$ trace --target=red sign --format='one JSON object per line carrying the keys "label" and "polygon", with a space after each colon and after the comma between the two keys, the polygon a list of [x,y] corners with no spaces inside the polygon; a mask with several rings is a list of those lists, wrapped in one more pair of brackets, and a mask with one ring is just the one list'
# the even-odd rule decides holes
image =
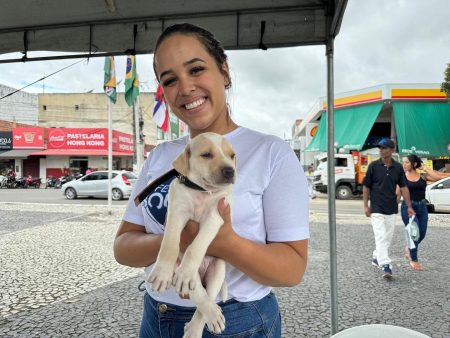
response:
{"label": "red sign", "polygon": [[12,128],[13,140],[13,149],[44,149],[44,128],[38,127],[31,127],[29,128]]}
{"label": "red sign", "polygon": [[108,130],[105,128],[50,128],[48,131],[48,149],[107,149],[108,141]]}
{"label": "red sign", "polygon": [[309,136],[314,137],[317,131],[317,126],[315,126],[311,129],[310,134],[311,135]]}
{"label": "red sign", "polygon": [[[50,128],[48,131],[48,149],[65,149],[100,150],[108,150],[108,128]],[[132,135],[113,130],[113,151],[117,151],[133,153],[133,146],[134,144]]]}
{"label": "red sign", "polygon": [[113,141],[112,150],[114,151],[127,152],[131,154],[134,152],[134,144],[133,135],[113,130],[112,133]]}

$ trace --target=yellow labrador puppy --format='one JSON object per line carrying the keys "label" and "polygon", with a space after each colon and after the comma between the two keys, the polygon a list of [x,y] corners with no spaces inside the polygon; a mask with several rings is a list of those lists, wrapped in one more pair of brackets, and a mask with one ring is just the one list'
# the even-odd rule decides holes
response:
{"label": "yellow labrador puppy", "polygon": [[[169,190],[167,215],[164,235],[155,266],[148,279],[154,291],[162,292],[173,285],[179,294],[188,294],[190,299],[196,304],[197,308],[192,320],[186,325],[184,337],[201,337],[205,323],[211,332],[220,333],[225,329],[225,320],[220,308],[214,301],[222,289],[222,300],[227,299],[227,293],[225,281],[225,262],[221,259],[206,257],[208,267],[199,270],[205,263],[205,256],[208,246],[215,237],[223,222],[217,208],[220,199],[225,198],[227,202],[231,204],[232,189],[236,175],[236,163],[234,150],[229,142],[220,135],[213,133],[203,133],[192,139],[179,157],[174,160],[173,166],[179,174],[172,182]],[[181,233],[188,220],[193,220],[199,223],[199,230],[198,234],[185,253],[179,253],[179,247]],[[178,256],[181,260],[181,264],[176,268]],[[202,282],[206,285],[206,290],[203,286]]]}

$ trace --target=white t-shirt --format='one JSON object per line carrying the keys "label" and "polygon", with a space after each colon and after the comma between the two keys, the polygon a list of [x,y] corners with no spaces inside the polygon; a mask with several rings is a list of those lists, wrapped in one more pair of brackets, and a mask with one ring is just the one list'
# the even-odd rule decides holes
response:
{"label": "white t-shirt", "polygon": [[[243,127],[239,127],[224,136],[233,146],[236,153],[237,167],[237,179],[233,190],[232,213],[232,228],[242,237],[261,243],[303,240],[309,238],[309,202],[307,181],[298,159],[286,142],[274,136],[266,135]],[[151,181],[172,169],[172,162],[183,150],[190,137],[185,137],[173,141],[162,143],[152,150],[144,165],[129,202],[123,220],[144,226],[147,233],[161,234],[164,230],[165,215],[167,208],[167,193],[170,181],[159,186],[137,208],[134,204],[134,197]],[[243,302],[258,300],[264,297],[271,291],[270,287],[259,284],[231,265],[227,264],[226,278],[228,289],[228,297]],[[147,292],[156,300],[183,306],[195,306],[190,300],[181,299],[172,288],[161,294],[152,292],[150,284],[146,283]],[[152,265],[145,268],[146,276],[151,272]]]}

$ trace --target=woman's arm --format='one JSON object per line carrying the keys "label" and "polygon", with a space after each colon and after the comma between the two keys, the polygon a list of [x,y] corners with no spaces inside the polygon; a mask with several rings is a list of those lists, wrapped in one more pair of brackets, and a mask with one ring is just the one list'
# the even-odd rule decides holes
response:
{"label": "woman's arm", "polygon": [[[260,284],[277,287],[286,286],[293,286],[299,284],[303,276],[306,269],[307,262],[308,240],[303,240],[288,242],[275,242],[264,244],[255,242],[244,238],[238,235],[232,228],[231,224],[230,207],[223,202],[223,200],[219,202],[218,208],[219,212],[223,219],[224,223],[216,237],[208,248],[207,254],[212,256],[219,257],[223,259],[235,267]],[[198,231],[198,225],[194,222],[189,222],[183,231],[181,243],[181,250],[185,251],[187,246],[195,236]]]}
{"label": "woman's arm", "polygon": [[422,166],[422,168],[425,172],[425,177],[427,181],[437,181],[443,178],[438,172],[425,166]]}
{"label": "woman's arm", "polygon": [[163,235],[147,234],[143,226],[125,221],[122,221],[115,238],[113,251],[116,261],[121,264],[132,267],[145,267],[153,264],[156,260],[160,247]]}

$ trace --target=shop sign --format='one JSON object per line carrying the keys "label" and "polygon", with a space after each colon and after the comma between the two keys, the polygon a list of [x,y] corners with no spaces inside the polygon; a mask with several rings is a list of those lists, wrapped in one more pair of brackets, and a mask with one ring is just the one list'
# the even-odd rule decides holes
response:
{"label": "shop sign", "polygon": [[44,149],[44,128],[40,127],[31,127],[27,128],[12,128],[13,140],[13,149]]}
{"label": "shop sign", "polygon": [[113,130],[112,133],[113,139],[113,143],[112,147],[113,151],[127,152],[128,153],[132,154],[134,151],[134,144],[133,135]]}
{"label": "shop sign", "polygon": [[108,148],[108,128],[50,128],[48,131],[48,149],[69,149],[98,150],[103,150]]}
{"label": "shop sign", "polygon": [[11,150],[12,148],[12,132],[10,131],[0,131],[0,150]]}

